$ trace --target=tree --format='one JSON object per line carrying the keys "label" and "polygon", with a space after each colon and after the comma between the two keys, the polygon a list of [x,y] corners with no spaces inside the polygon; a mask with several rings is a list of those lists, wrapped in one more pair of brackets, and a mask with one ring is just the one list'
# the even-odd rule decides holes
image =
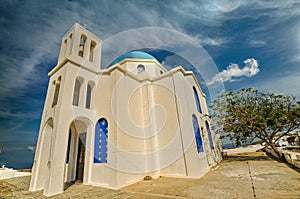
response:
{"label": "tree", "polygon": [[0,154],[1,154],[3,150],[5,145],[3,143],[0,148]]}
{"label": "tree", "polygon": [[251,88],[247,89],[243,89],[238,92],[231,92],[233,91],[226,92],[213,101],[211,106],[213,113],[212,115],[213,127],[216,132],[220,133],[221,138],[227,138],[232,141],[234,140],[237,146],[247,142],[250,142],[257,138],[263,141],[272,148],[279,158],[282,158],[282,155],[275,146],[275,143],[282,137],[288,134],[294,130],[300,127],[300,101],[296,101],[295,97],[288,95],[280,95],[269,93],[258,92],[258,90]]}

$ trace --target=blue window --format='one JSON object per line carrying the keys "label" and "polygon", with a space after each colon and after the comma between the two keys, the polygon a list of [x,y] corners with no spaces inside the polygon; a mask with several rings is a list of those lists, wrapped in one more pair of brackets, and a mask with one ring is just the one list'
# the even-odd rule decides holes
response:
{"label": "blue window", "polygon": [[100,118],[102,119],[99,119],[96,125],[95,134],[94,154],[94,163],[107,163],[107,149],[108,127],[108,123],[106,119],[104,118]]}
{"label": "blue window", "polygon": [[213,145],[212,135],[210,129],[210,127],[207,121],[205,121],[207,133],[208,133],[208,137],[210,145],[210,148],[213,149],[214,149],[214,143]]}
{"label": "blue window", "polygon": [[199,97],[197,91],[195,87],[193,87],[194,95],[197,108],[198,112],[201,113],[202,113],[200,102]]}
{"label": "blue window", "polygon": [[192,118],[193,121],[193,125],[195,136],[197,148],[198,153],[203,152],[204,152],[202,142],[200,129],[198,123],[198,121],[195,115],[193,115]]}

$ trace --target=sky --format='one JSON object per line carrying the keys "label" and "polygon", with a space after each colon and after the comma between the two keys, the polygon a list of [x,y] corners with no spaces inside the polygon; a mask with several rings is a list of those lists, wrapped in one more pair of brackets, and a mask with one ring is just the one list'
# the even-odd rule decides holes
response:
{"label": "sky", "polygon": [[[162,1],[156,0],[117,1],[59,0],[46,1],[34,0],[29,1],[19,0],[2,0],[0,6],[0,108],[0,144],[5,144],[5,148],[0,156],[0,164],[5,164],[9,167],[20,168],[31,168],[49,78],[46,74],[56,65],[62,37],[74,23],[87,24],[88,29],[108,44],[120,34],[130,33],[131,30],[149,30],[149,27],[163,33],[167,33],[174,38],[179,35],[192,41],[193,48],[198,49],[213,61],[213,70],[206,65],[194,66],[194,62],[176,54],[185,44],[181,46],[161,49],[165,41],[155,34],[150,35],[148,31],[149,42],[155,41],[156,46],[150,46],[148,51],[158,58],[160,62],[170,69],[178,63],[188,70],[194,71],[205,92],[209,92],[216,85],[220,84],[227,90],[231,89],[235,91],[245,88],[254,87],[261,91],[294,95],[300,101],[300,90],[299,86],[300,78],[300,2],[296,0],[274,0],[270,1],[254,0],[207,0],[184,1],[166,0]],[[128,37],[126,44],[137,42],[134,37]],[[207,69],[211,72],[209,78],[204,74]],[[177,43],[185,43],[180,38]],[[124,46],[123,51],[131,48]],[[143,45],[143,50],[149,46]]]}

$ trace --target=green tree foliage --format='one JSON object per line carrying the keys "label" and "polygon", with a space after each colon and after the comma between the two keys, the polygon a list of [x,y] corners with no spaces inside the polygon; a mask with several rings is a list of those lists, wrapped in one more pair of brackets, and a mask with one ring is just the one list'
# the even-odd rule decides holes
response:
{"label": "green tree foliage", "polygon": [[211,107],[213,111],[212,115],[214,123],[213,127],[216,132],[220,133],[221,138],[227,138],[232,141],[238,146],[242,144],[253,140],[257,138],[263,141],[272,148],[277,155],[281,158],[281,155],[275,146],[275,142],[292,131],[300,127],[300,102],[295,100],[295,97],[287,95],[275,95],[277,94],[258,92],[256,89],[250,88],[248,89],[243,89],[238,92],[229,91],[221,95],[213,102]]}

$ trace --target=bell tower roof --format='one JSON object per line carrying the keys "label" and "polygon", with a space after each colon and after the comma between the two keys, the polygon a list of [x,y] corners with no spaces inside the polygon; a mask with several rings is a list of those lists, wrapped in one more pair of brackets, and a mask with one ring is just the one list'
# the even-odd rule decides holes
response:
{"label": "bell tower roof", "polygon": [[83,67],[96,72],[100,70],[101,56],[101,50],[102,40],[96,36],[88,30],[87,31],[86,25],[82,26],[76,22],[65,34],[62,39],[61,47],[59,56],[58,61],[58,65],[48,74],[51,75],[57,70],[65,63],[69,61],[81,67]]}

